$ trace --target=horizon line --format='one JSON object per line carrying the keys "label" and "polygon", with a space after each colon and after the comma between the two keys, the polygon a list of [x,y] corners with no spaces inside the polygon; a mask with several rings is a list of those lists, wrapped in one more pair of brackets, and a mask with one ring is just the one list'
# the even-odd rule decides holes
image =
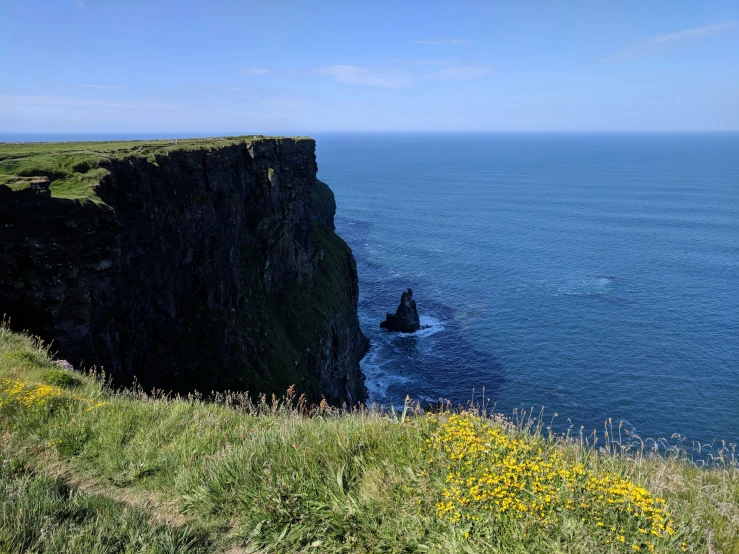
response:
{"label": "horizon line", "polygon": [[170,137],[178,137],[192,136],[192,138],[217,137],[231,137],[255,135],[272,136],[309,136],[313,134],[441,134],[607,134],[615,135],[632,134],[659,134],[663,135],[678,134],[734,134],[739,133],[739,129],[697,129],[675,130],[317,130],[313,131],[275,130],[267,132],[233,131],[166,131],[131,131],[121,130],[99,131],[8,131],[0,130],[0,136],[5,135],[107,135],[115,134],[124,135],[160,135]]}

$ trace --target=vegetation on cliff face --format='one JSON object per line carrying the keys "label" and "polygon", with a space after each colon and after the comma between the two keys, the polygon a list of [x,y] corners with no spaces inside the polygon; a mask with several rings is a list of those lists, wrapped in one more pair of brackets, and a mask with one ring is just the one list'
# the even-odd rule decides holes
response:
{"label": "vegetation on cliff face", "polygon": [[733,554],[739,550],[739,469],[729,451],[713,467],[699,468],[678,451],[657,457],[639,448],[595,448],[584,440],[553,437],[527,417],[513,422],[499,416],[485,417],[474,411],[426,414],[414,409],[402,414],[371,410],[343,413],[324,405],[311,407],[289,390],[283,400],[267,399],[255,403],[246,396],[224,395],[214,399],[154,397],[138,392],[114,392],[96,377],[67,370],[52,362],[45,349],[30,337],[0,329],[0,552],[282,552],[484,552],[553,553],[696,552]]}
{"label": "vegetation on cliff face", "polygon": [[[239,368],[237,377],[249,385],[249,391],[263,391],[286,390],[291,384],[317,402],[324,396],[334,406],[346,401],[349,406],[364,400],[364,395],[347,402],[348,393],[342,389],[345,380],[352,376],[325,375],[322,383],[304,371],[306,367],[350,366],[362,357],[368,346],[359,329],[355,311],[347,309],[346,299],[356,298],[358,293],[353,257],[347,244],[322,223],[316,223],[312,233],[312,239],[320,255],[316,271],[302,280],[290,279],[277,293],[269,294],[263,290],[253,295],[254,301],[250,311],[241,314],[237,323],[239,331],[247,336],[262,333],[268,340],[261,341],[260,362]],[[359,381],[348,385],[350,391],[364,391],[363,377],[358,373],[354,378]],[[257,256],[245,255],[244,260],[255,260]]]}

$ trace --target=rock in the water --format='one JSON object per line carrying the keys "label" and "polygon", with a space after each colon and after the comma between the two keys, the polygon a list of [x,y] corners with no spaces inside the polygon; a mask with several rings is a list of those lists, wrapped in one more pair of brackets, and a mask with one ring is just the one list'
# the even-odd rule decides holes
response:
{"label": "rock in the water", "polygon": [[386,320],[380,323],[380,327],[393,331],[408,333],[415,332],[421,328],[419,315],[418,315],[415,302],[412,298],[412,291],[409,287],[401,296],[400,304],[395,314],[386,313]]}

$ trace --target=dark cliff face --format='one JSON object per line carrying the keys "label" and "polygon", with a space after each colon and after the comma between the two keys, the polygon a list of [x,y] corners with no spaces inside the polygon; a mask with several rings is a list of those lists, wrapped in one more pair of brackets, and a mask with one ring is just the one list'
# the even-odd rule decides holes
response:
{"label": "dark cliff face", "polygon": [[358,294],[356,267],[350,249],[333,231],[333,192],[317,180],[313,140],[264,139],[217,147],[177,149],[160,156],[118,158],[101,165],[109,171],[95,191],[104,204],[54,198],[33,189],[15,190],[0,185],[0,311],[11,317],[12,327],[28,329],[54,342],[52,350],[76,364],[103,366],[119,383],[139,382],[144,386],[182,391],[241,390],[281,394],[293,383],[315,401],[323,395],[331,404],[356,404],[367,397],[359,364],[368,344],[359,327],[356,309]]}

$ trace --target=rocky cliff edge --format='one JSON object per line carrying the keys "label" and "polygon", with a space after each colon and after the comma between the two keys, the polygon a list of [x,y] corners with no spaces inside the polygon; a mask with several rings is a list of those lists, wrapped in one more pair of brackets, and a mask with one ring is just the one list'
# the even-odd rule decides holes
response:
{"label": "rocky cliff edge", "polygon": [[333,231],[334,199],[330,188],[316,179],[315,143],[312,139],[240,137],[204,140],[29,145],[15,144],[0,145],[0,314],[6,314],[14,328],[27,329],[54,343],[51,350],[78,365],[103,367],[117,383],[176,391],[247,390],[253,393],[282,393],[292,384],[311,399],[353,405],[366,399],[366,391],[359,363],[368,346],[357,319],[358,288],[355,261],[349,248]]}

